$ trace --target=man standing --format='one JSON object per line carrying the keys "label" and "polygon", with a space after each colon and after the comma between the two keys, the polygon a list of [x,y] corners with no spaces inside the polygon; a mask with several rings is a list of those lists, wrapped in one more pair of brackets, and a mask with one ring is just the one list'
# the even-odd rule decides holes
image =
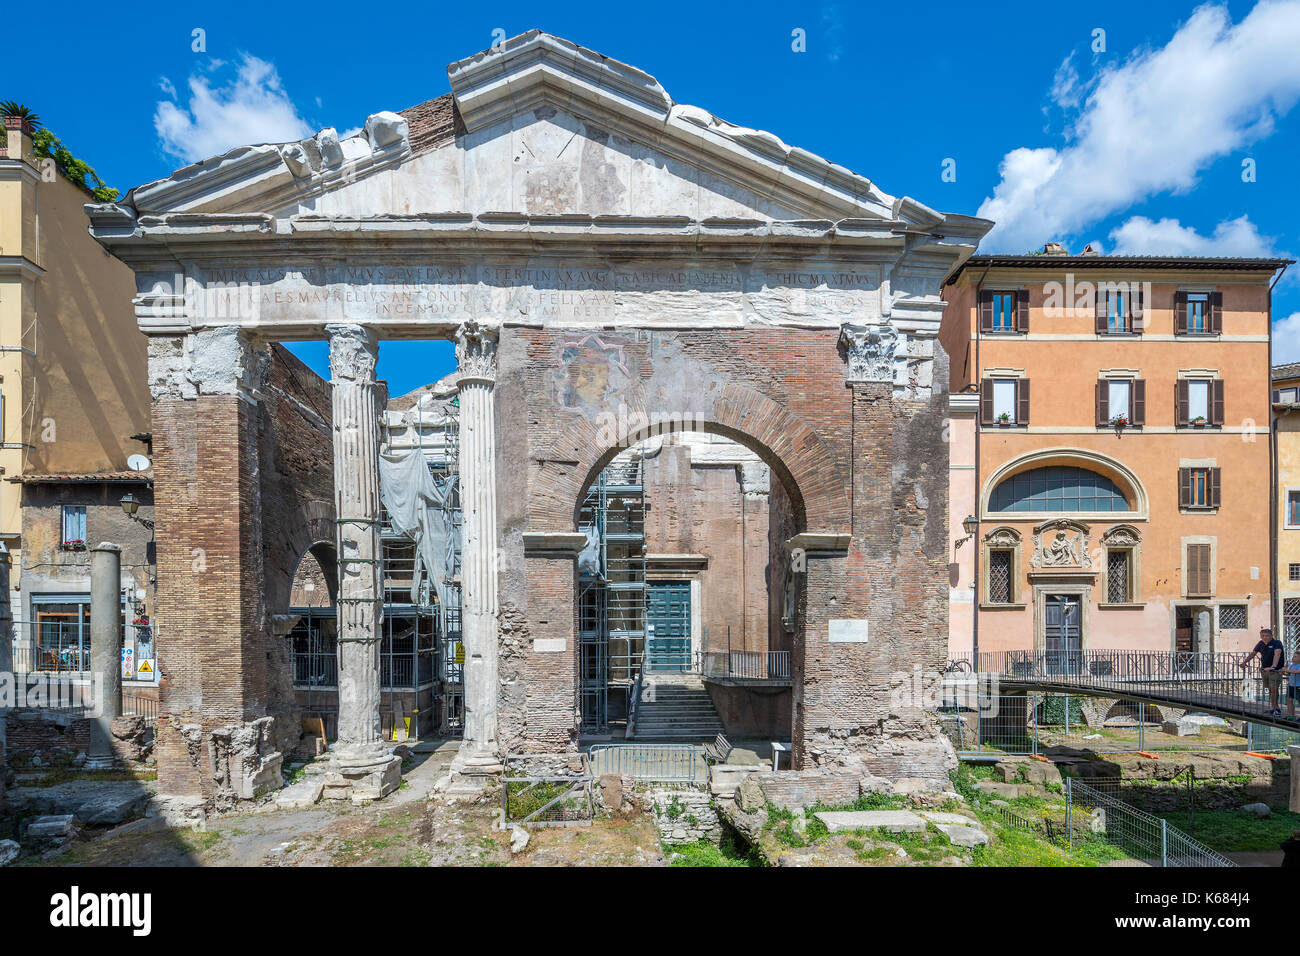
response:
{"label": "man standing", "polygon": [[1269,692],[1271,712],[1273,716],[1280,716],[1279,697],[1284,675],[1284,647],[1281,641],[1275,638],[1270,628],[1261,628],[1259,641],[1243,663],[1249,663],[1252,658],[1259,655],[1262,679]]}

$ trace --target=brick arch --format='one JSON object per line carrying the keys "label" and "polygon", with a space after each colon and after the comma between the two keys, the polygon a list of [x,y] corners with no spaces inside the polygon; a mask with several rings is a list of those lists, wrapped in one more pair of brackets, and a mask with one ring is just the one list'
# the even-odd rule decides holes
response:
{"label": "brick arch", "polygon": [[332,504],[318,501],[303,502],[296,512],[286,516],[280,530],[268,543],[266,590],[266,605],[271,614],[287,613],[295,574],[303,556],[310,551],[315,555],[324,573],[332,603],[337,593],[337,566],[334,511]]}
{"label": "brick arch", "polygon": [[[572,450],[578,457],[571,468],[555,472],[534,491],[531,512],[534,519],[547,522],[551,527],[575,527],[584,496],[599,474],[620,451],[642,438],[673,431],[695,430],[717,434],[735,441],[755,452],[780,480],[791,500],[797,527],[805,531],[843,533],[850,527],[850,480],[825,442],[803,421],[773,399],[746,386],[731,382],[721,389],[710,410],[682,420],[668,420],[630,434],[622,445],[611,445],[598,415],[574,420],[562,434],[555,447]],[[625,399],[624,420],[649,418],[643,390],[633,388],[619,397]]]}

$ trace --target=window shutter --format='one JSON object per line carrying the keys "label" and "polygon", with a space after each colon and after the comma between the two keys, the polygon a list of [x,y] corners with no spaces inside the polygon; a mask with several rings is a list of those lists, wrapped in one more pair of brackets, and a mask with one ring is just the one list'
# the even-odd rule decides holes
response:
{"label": "window shutter", "polygon": [[1108,294],[1100,289],[1098,289],[1095,295],[1095,331],[1099,334],[1107,333],[1108,328]]}
{"label": "window shutter", "polygon": [[1015,293],[1016,316],[1016,331],[1022,333],[1028,333],[1029,329],[1029,321],[1028,290],[1022,290]]}
{"label": "window shutter", "polygon": [[1016,424],[1027,425],[1030,419],[1030,382],[1028,378],[1017,379],[1016,386],[1017,409]]}
{"label": "window shutter", "polygon": [[1180,508],[1187,508],[1191,506],[1191,468],[1178,468],[1178,499]]}
{"label": "window shutter", "polygon": [[1096,422],[1098,426],[1104,426],[1108,424],[1109,420],[1109,404],[1108,383],[1104,380],[1099,380],[1096,385]]}
{"label": "window shutter", "polygon": [[1212,397],[1212,405],[1210,417],[1211,424],[1219,426],[1224,425],[1224,380],[1216,379],[1211,383]]}
{"label": "window shutter", "polygon": [[993,325],[993,295],[991,291],[981,290],[979,294],[978,304],[979,310],[979,327],[981,332],[991,332]]}
{"label": "window shutter", "polygon": [[1130,331],[1137,333],[1143,332],[1145,327],[1145,301],[1141,284],[1135,283],[1130,292]]}
{"label": "window shutter", "polygon": [[1138,426],[1145,425],[1145,381],[1141,379],[1134,379],[1131,384],[1131,424]]}
{"label": "window shutter", "polygon": [[1217,509],[1220,505],[1220,477],[1221,471],[1219,467],[1212,467],[1207,470],[1207,506]]}
{"label": "window shutter", "polygon": [[1189,424],[1189,382],[1185,380],[1178,380],[1175,386],[1175,425],[1180,426],[1185,426]]}
{"label": "window shutter", "polygon": [[980,399],[980,423],[986,425],[993,425],[993,380],[984,378],[981,382]]}
{"label": "window shutter", "polygon": [[1222,332],[1222,292],[1216,291],[1209,294],[1209,306],[1208,331],[1217,334]]}
{"label": "window shutter", "polygon": [[1189,596],[1209,596],[1211,592],[1210,555],[1210,544],[1192,544],[1187,546],[1187,586]]}
{"label": "window shutter", "polygon": [[1176,334],[1183,334],[1187,333],[1187,329],[1188,317],[1187,318],[1188,305],[1187,292],[1175,292],[1174,306],[1175,328],[1174,330]]}

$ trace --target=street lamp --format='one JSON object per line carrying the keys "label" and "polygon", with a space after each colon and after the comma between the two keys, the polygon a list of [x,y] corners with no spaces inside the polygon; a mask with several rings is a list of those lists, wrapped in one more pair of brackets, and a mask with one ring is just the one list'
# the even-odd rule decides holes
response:
{"label": "street lamp", "polygon": [[968,515],[962,522],[963,529],[966,533],[965,537],[958,539],[955,543],[954,549],[958,549],[967,541],[974,537],[978,529],[978,520],[972,515]]}
{"label": "street lamp", "polygon": [[152,532],[155,526],[153,520],[137,516],[140,505],[140,501],[133,494],[129,492],[120,499],[121,506],[125,514],[133,520],[141,524]]}

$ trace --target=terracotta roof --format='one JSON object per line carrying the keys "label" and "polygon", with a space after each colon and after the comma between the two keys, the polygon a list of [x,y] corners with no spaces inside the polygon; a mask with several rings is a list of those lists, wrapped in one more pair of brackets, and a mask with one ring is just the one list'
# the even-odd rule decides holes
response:
{"label": "terracotta roof", "polygon": [[1064,270],[1134,268],[1179,271],[1254,271],[1271,272],[1293,263],[1293,259],[1254,257],[1207,257],[1140,255],[1071,255],[1041,254],[1027,255],[975,254],[949,276],[947,282],[951,283],[965,270],[985,268],[1034,268]]}
{"label": "terracotta roof", "polygon": [[25,484],[66,483],[102,483],[147,482],[153,479],[152,468],[141,471],[124,470],[93,473],[63,473],[29,474],[7,478],[6,480]]}
{"label": "terracotta roof", "polygon": [[400,115],[408,120],[410,145],[413,152],[418,153],[431,149],[450,141],[464,131],[452,94],[448,93],[400,111]]}
{"label": "terracotta roof", "polygon": [[1272,378],[1274,381],[1283,380],[1300,377],[1300,362],[1276,365],[1272,367]]}

